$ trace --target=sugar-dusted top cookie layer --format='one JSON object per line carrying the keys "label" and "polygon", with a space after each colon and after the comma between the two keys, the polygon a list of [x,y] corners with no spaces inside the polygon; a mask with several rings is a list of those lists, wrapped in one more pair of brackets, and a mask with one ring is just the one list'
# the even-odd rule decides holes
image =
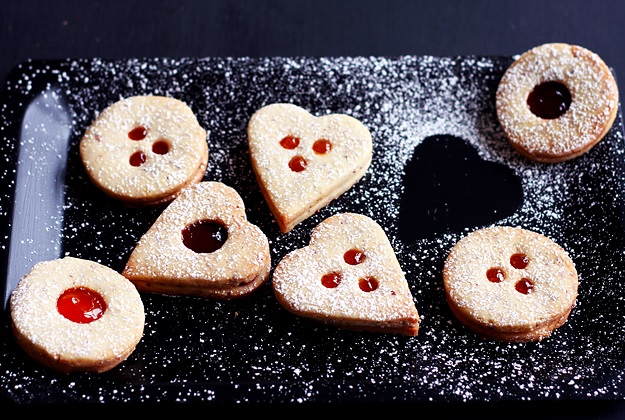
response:
{"label": "sugar-dusted top cookie layer", "polygon": [[371,163],[372,153],[372,139],[369,130],[358,120],[348,115],[334,114],[316,117],[294,104],[278,103],[263,107],[253,114],[248,125],[248,138],[251,162],[263,194],[282,231],[287,232],[346,191],[363,176]]}

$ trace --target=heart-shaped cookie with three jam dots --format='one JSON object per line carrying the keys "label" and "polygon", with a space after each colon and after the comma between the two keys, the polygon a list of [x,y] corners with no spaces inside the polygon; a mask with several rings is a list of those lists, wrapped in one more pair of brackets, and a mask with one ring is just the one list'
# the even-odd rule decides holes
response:
{"label": "heart-shaped cookie with three jam dots", "polygon": [[266,201],[278,224],[281,232],[285,233],[345,192],[363,176],[371,163],[372,153],[372,140],[370,132],[360,121],[348,115],[334,114],[318,117],[293,104],[278,103],[263,107],[253,114],[248,125],[248,139],[251,162],[258,183]]}
{"label": "heart-shaped cookie with three jam dots", "polygon": [[247,220],[243,201],[236,190],[220,182],[203,181],[185,189],[160,215],[151,227],[140,239],[132,252],[122,273],[127,278],[141,291],[175,295],[184,295],[220,299],[229,299],[247,296],[261,286],[268,278],[271,266],[271,259],[268,239],[258,227]]}
{"label": "heart-shaped cookie with three jam dots", "polygon": [[313,229],[309,245],[288,253],[276,266],[272,279],[274,293],[279,303],[288,311],[296,315],[342,328],[380,333],[400,334],[417,336],[420,319],[407,281],[385,232],[375,221],[366,216],[353,213],[342,213],[327,218]]}

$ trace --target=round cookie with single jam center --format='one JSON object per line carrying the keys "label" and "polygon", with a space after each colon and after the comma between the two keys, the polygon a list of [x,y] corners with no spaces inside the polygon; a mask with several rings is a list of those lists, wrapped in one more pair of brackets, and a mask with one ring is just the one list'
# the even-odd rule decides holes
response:
{"label": "round cookie with single jam center", "polygon": [[42,365],[61,372],[90,372],[101,373],[112,369],[127,359],[135,349],[143,334],[145,319],[144,307],[138,291],[130,281],[109,267],[87,260],[71,257],[39,262],[20,280],[10,297],[10,311],[13,333],[19,346],[33,359]]}
{"label": "round cookie with single jam center", "polygon": [[464,325],[484,338],[514,342],[540,341],[565,323],[577,299],[578,277],[574,263],[564,249],[550,239],[538,233],[520,228],[501,226],[476,230],[457,242],[450,252],[444,264],[443,279],[447,302],[452,312]]}
{"label": "round cookie with single jam center", "polygon": [[561,43],[551,43],[538,46],[524,53],[509,66],[499,83],[496,94],[496,110],[499,121],[507,139],[516,151],[527,158],[544,163],[557,163],[578,157],[592,148],[607,134],[615,119],[618,109],[618,87],[610,69],[598,55],[582,47]]}
{"label": "round cookie with single jam center", "polygon": [[87,129],[80,143],[80,155],[87,173],[92,182],[108,195],[131,206],[143,206],[164,204],[173,200],[183,188],[202,180],[207,166],[208,156],[207,133],[199,124],[195,115],[188,105],[177,99],[159,96],[135,96],[118,101],[104,110]]}

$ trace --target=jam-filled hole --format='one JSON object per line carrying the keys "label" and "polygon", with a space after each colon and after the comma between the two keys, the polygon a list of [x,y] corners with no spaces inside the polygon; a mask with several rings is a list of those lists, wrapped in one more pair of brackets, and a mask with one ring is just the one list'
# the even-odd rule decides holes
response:
{"label": "jam-filled hole", "polygon": [[299,156],[294,156],[289,162],[289,167],[292,171],[296,172],[300,172],[304,171],[307,167],[307,162],[305,158],[301,156],[297,155]]}
{"label": "jam-filled hole", "polygon": [[156,154],[163,155],[168,153],[169,151],[169,147],[170,147],[168,142],[164,140],[159,140],[155,142],[154,142],[152,146],[152,151]]}
{"label": "jam-filled hole", "polygon": [[569,109],[571,102],[571,95],[567,87],[563,83],[552,81],[541,83],[533,88],[527,99],[527,104],[531,112],[539,118],[548,119],[555,119],[560,117]]}
{"label": "jam-filled hole", "polygon": [[320,139],[316,141],[315,141],[313,145],[313,151],[317,154],[325,154],[331,151],[332,147],[332,145],[330,141],[326,139]]}
{"label": "jam-filled hole", "polygon": [[359,281],[359,287],[362,291],[366,292],[370,292],[376,290],[379,286],[377,279],[371,276],[366,276],[368,277],[360,278]]}
{"label": "jam-filled hole", "polygon": [[352,265],[357,265],[362,263],[365,259],[365,254],[361,251],[357,249],[350,249],[344,253],[344,260],[347,264]]}
{"label": "jam-filled hole", "polygon": [[296,148],[299,144],[301,140],[297,137],[290,135],[285,137],[280,141],[280,144],[283,148],[291,150]]}
{"label": "jam-filled hole", "polygon": [[135,167],[139,167],[140,166],[144,163],[146,162],[146,155],[141,151],[137,151],[130,156],[129,161],[130,165]]}
{"label": "jam-filled hole", "polygon": [[148,132],[147,128],[146,128],[142,126],[138,126],[132,130],[128,133],[128,137],[132,140],[133,140],[137,141],[142,140],[147,136]]}
{"label": "jam-filled hole", "polygon": [[332,272],[326,274],[322,276],[321,281],[322,285],[327,288],[334,288],[338,286],[341,282],[342,281],[342,277],[341,273],[337,272]]}
{"label": "jam-filled hole", "polygon": [[497,283],[502,282],[505,278],[505,274],[502,269],[497,267],[494,267],[487,270],[486,275],[489,281],[492,282]]}
{"label": "jam-filled hole", "polygon": [[57,311],[67,319],[76,323],[85,324],[90,323],[102,317],[107,308],[107,305],[103,297],[97,292],[86,287],[74,287],[65,290],[59,297],[57,301]]}
{"label": "jam-filled hole", "polygon": [[188,248],[197,253],[211,253],[220,249],[226,241],[228,237],[228,232],[226,227],[220,222],[213,220],[202,220],[188,225],[183,229],[182,234],[183,244]]}
{"label": "jam-filled hole", "polygon": [[533,282],[530,279],[526,278],[522,278],[522,279],[518,281],[515,285],[515,289],[520,293],[525,294],[529,294],[533,292],[534,286]]}
{"label": "jam-filled hole", "polygon": [[529,263],[529,258],[526,254],[522,253],[516,253],[510,256],[510,263],[514,268],[518,269],[522,269],[526,268]]}

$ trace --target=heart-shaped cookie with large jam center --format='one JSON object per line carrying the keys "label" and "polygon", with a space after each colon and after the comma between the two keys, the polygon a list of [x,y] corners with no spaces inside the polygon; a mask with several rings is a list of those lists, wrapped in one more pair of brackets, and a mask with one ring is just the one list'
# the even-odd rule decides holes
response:
{"label": "heart-shaped cookie with large jam center", "polygon": [[372,156],[372,139],[369,130],[358,120],[348,115],[334,114],[316,117],[300,107],[292,104],[279,103],[263,107],[253,114],[248,125],[248,138],[251,163],[263,195],[281,230],[285,233],[345,192],[362,177],[370,165]]}
{"label": "heart-shaped cookie with large jam center", "polygon": [[279,303],[291,313],[318,321],[349,329],[383,333],[403,334],[413,336],[418,334],[419,316],[407,281],[385,232],[375,221],[366,216],[353,213],[342,213],[327,218],[313,229],[309,245],[291,252],[284,257],[275,268],[272,279],[274,293]]}
{"label": "heart-shaped cookie with large jam center", "polygon": [[204,181],[187,188],[165,209],[150,228],[140,239],[132,252],[122,273],[127,278],[141,291],[177,295],[187,295],[220,299],[238,298],[248,295],[265,283],[269,276],[271,261],[268,239],[258,227],[247,220],[244,203],[237,191],[221,182]]}

